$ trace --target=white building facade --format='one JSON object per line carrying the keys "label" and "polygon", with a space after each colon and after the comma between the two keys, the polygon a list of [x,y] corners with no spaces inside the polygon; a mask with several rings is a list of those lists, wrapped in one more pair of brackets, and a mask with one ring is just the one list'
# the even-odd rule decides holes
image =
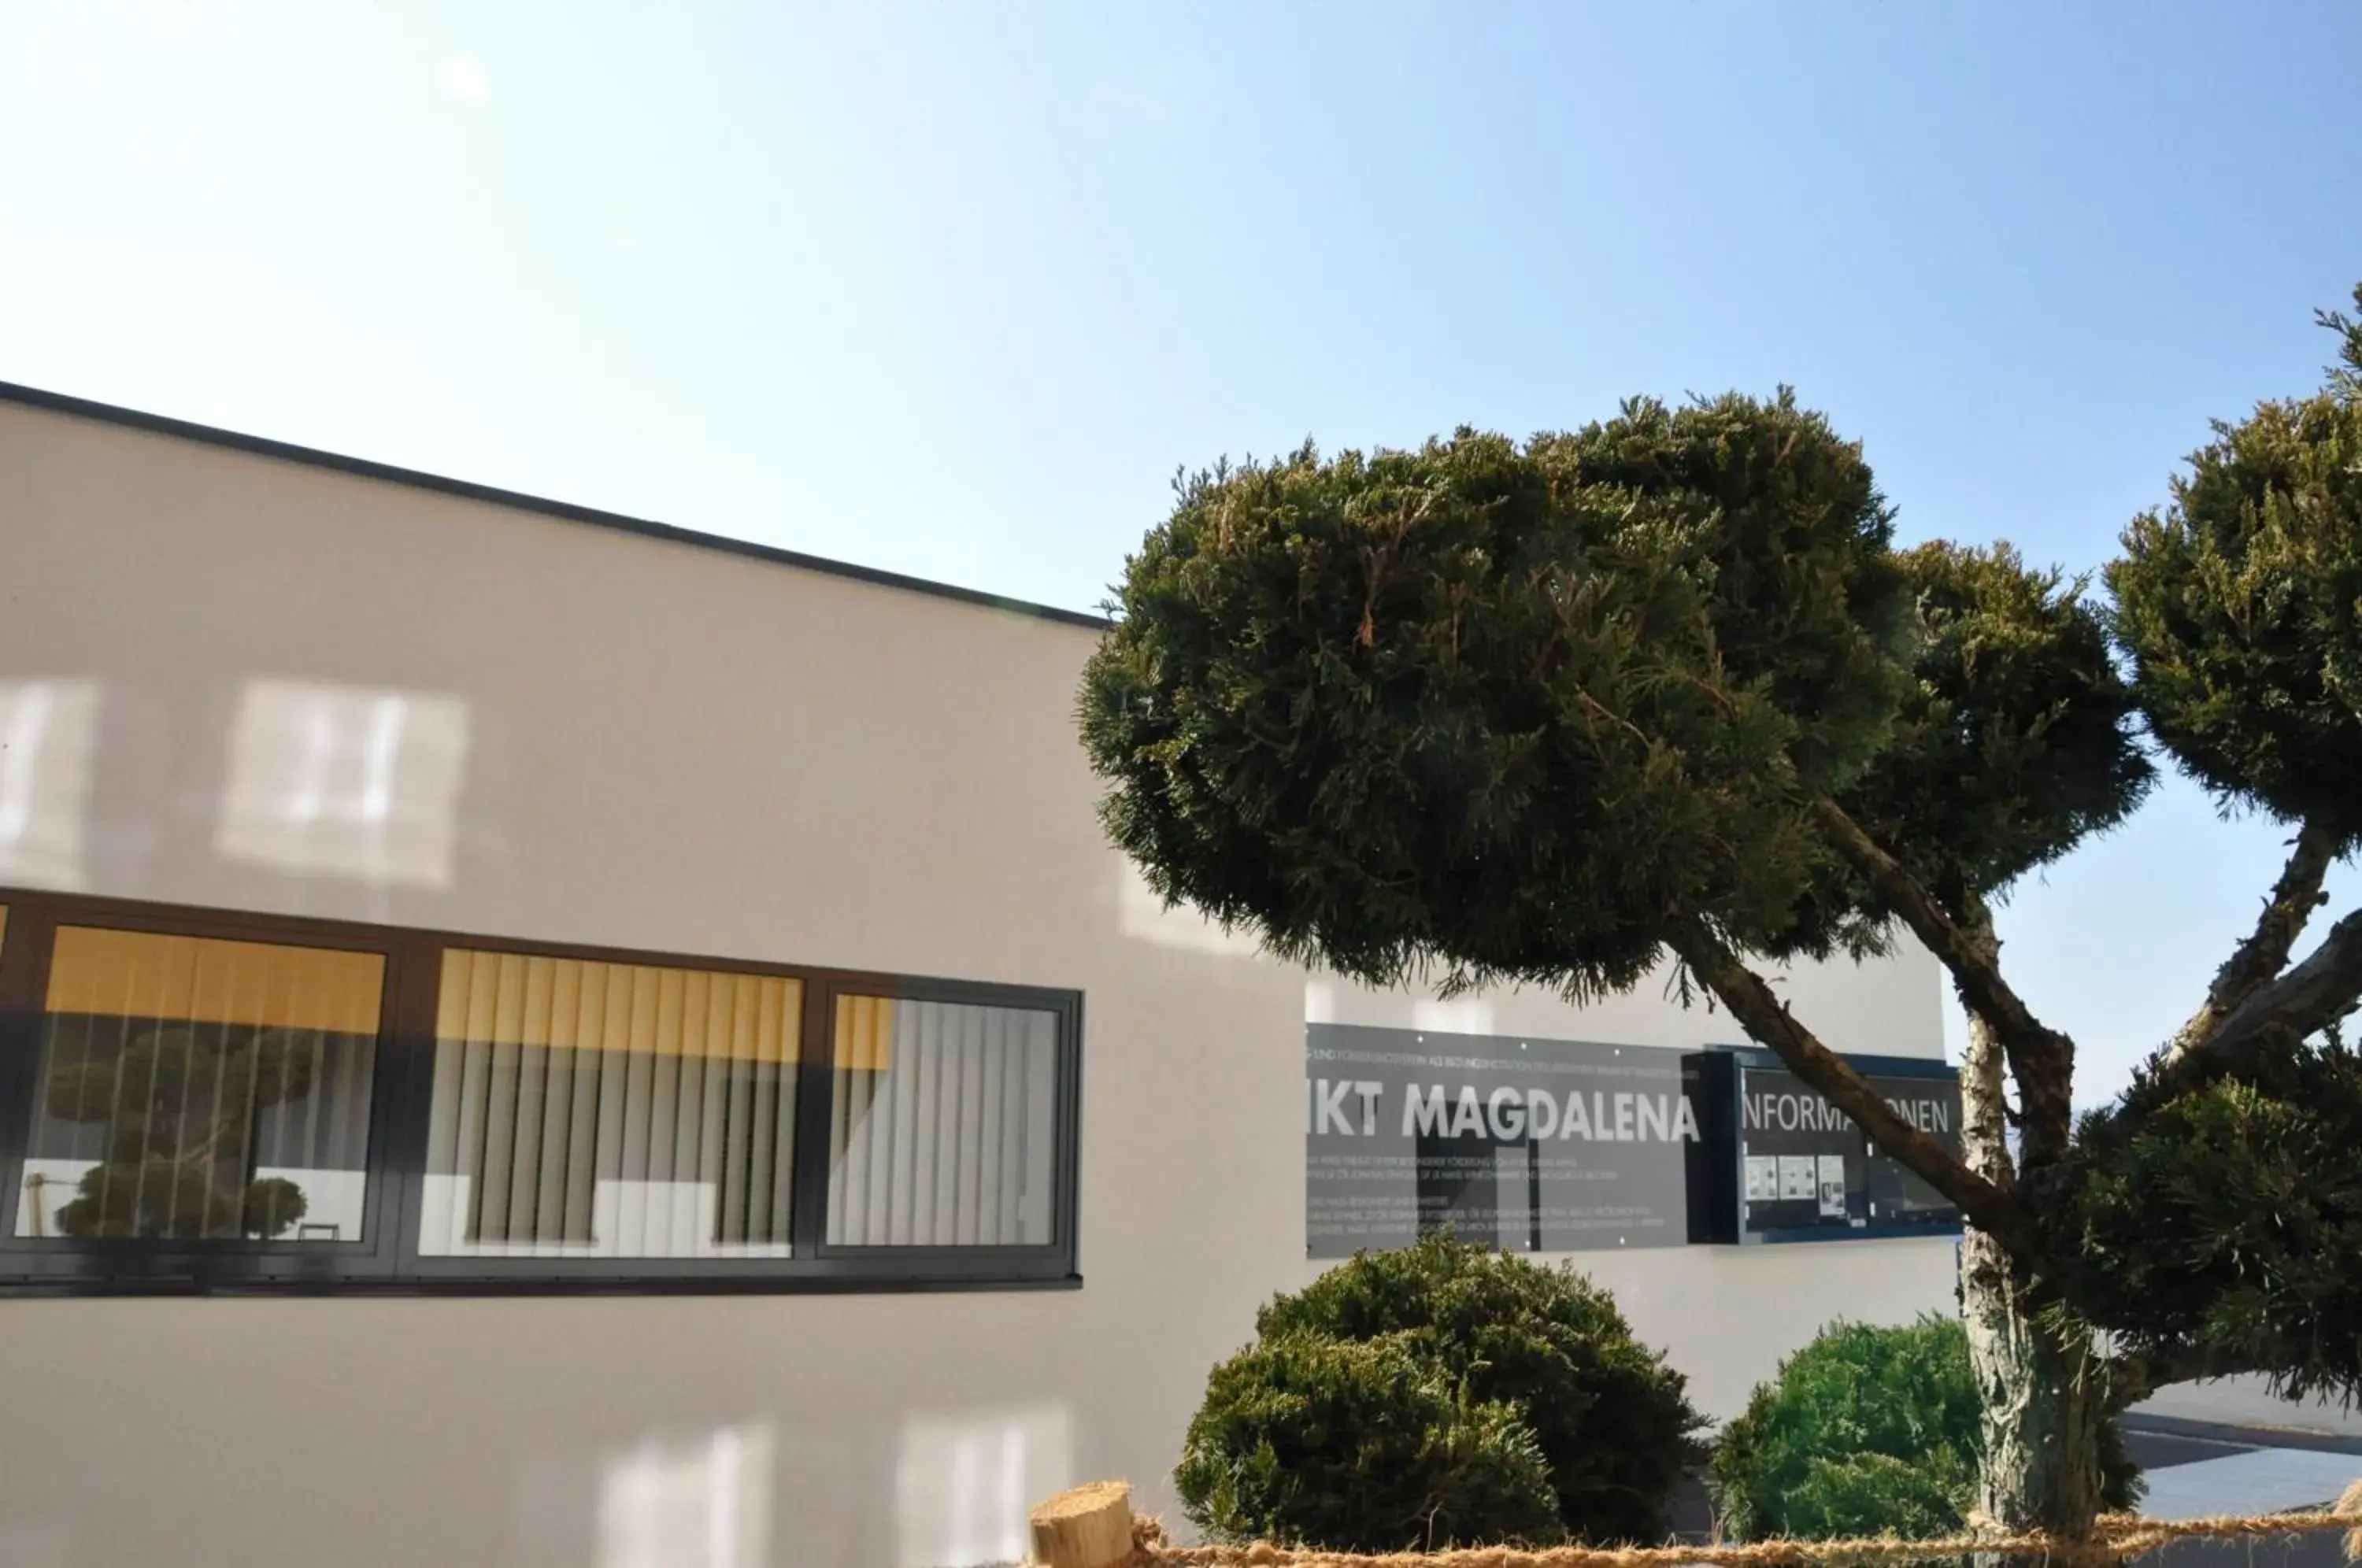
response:
{"label": "white building facade", "polygon": [[[1157,901],[1100,836],[1073,712],[1093,622],[12,389],[0,402],[0,1321],[2,1562],[84,1568],[136,1563],[959,1568],[1021,1556],[1023,1506],[1078,1480],[1126,1476],[1156,1509],[1208,1370],[1249,1338],[1255,1307],[1325,1267],[1308,1248],[1307,1026],[1355,1025],[1678,1055],[1732,1041],[1728,1020],[1642,988],[1588,1010],[1519,992],[1443,1002],[1308,977]],[[1954,1242],[1936,1232],[1817,1245],[1599,1245],[1565,1254],[1607,1286],[1718,1418],[1828,1320],[1901,1320],[1952,1304]],[[1797,967],[1782,983],[1798,1011],[1841,1052],[1941,1061],[1937,970],[1914,948],[1881,964]]]}

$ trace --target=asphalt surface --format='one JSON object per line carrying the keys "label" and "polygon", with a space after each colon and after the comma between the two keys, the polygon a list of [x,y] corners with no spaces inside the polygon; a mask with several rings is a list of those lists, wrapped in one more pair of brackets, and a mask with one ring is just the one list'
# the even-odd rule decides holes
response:
{"label": "asphalt surface", "polygon": [[[2346,1485],[2362,1475],[2362,1437],[2349,1432],[2298,1430],[2213,1422],[2143,1412],[2127,1416],[2124,1424],[2127,1450],[2144,1471],[2149,1490],[2140,1511],[2157,1518],[2193,1518],[2220,1513],[2259,1514],[2314,1509],[2333,1505]],[[2134,1561],[2136,1568],[2345,1568],[2343,1532],[2319,1531],[2246,1540],[2196,1539],[2175,1542]]]}

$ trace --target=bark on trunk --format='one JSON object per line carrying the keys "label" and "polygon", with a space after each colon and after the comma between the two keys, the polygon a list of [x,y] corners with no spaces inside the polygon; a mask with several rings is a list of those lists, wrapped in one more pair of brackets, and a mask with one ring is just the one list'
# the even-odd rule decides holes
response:
{"label": "bark on trunk", "polygon": [[[1980,1396],[1982,1454],[1970,1524],[1978,1533],[2048,1532],[2072,1539],[2088,1533],[2100,1511],[2102,1439],[2107,1419],[2100,1362],[2087,1336],[2053,1334],[2027,1309],[2023,1270],[1995,1238],[1971,1228],[1963,1238],[1960,1283],[1963,1322]],[[2003,1044],[1996,1031],[1971,1013],[1962,1075],[1964,1155],[1971,1168],[1995,1185],[2014,1191],[2016,1179],[2006,1140]],[[1978,1568],[2015,1567],[2022,1560],[1981,1556]],[[1998,954],[1988,922],[1976,935]],[[2063,1144],[2063,1130],[2044,1128],[2050,1136]]]}
{"label": "bark on trunk", "polygon": [[2106,1419],[2099,1365],[2091,1343],[2052,1334],[2021,1309],[2014,1265],[1991,1239],[1972,1231],[1963,1242],[1963,1318],[1981,1403],[1981,1427],[1983,1448],[1972,1524],[1981,1531],[2040,1530],[2072,1539],[2088,1533],[2100,1509],[2102,1435]]}

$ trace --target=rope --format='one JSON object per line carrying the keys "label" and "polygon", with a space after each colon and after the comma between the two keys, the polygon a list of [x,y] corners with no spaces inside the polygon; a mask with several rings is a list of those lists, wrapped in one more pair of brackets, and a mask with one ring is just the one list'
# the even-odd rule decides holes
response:
{"label": "rope", "polygon": [[2257,1516],[2226,1516],[2169,1521],[2122,1515],[2103,1516],[2087,1539],[2070,1540],[2038,1534],[1970,1536],[1922,1540],[1876,1538],[1844,1540],[1777,1540],[1728,1545],[1639,1548],[1468,1548],[1432,1552],[1357,1553],[1267,1544],[1178,1547],[1170,1544],[1158,1519],[1135,1518],[1133,1568],[1804,1568],[1833,1562],[1896,1562],[1980,1554],[2042,1558],[2078,1568],[2105,1568],[2174,1540],[2202,1536],[2252,1538],[2357,1528],[2352,1513],[2307,1512]]}

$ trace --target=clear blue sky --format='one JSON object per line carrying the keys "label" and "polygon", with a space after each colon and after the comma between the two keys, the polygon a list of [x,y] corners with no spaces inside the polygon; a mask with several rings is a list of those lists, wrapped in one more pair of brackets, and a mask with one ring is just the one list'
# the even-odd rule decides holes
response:
{"label": "clear blue sky", "polygon": [[[2037,558],[2092,569],[2218,415],[2315,384],[2330,343],[2309,321],[2362,276],[2362,5],[2305,4],[1466,3],[844,4],[40,4],[0,3],[0,378],[1069,606],[1090,608],[1163,506],[1176,466],[1295,444],[1407,443],[1464,421],[1521,434],[1601,416],[1625,393],[1769,388],[1784,379],[1864,442],[1910,537],[2014,538]],[[2189,1007],[2277,867],[2272,829],[2216,823],[2204,800],[2176,785],[2132,827],[2020,892],[2003,929],[2021,987],[2087,1048],[2080,1099],[2102,1098]]]}

